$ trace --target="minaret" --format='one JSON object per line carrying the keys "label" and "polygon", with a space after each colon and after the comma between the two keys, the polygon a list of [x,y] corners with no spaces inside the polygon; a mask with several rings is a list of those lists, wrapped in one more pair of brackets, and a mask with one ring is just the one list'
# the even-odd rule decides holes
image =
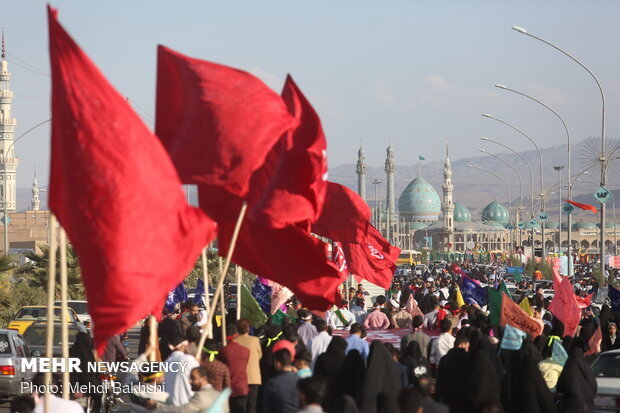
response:
{"label": "minaret", "polygon": [[[445,241],[447,250],[452,250],[454,242],[453,241],[454,223],[453,219],[454,211],[454,205],[452,197],[453,192],[451,164],[449,159],[448,148],[448,144],[446,141],[446,158],[444,166],[443,200],[442,208],[443,214],[443,229],[446,236]],[[450,244],[449,248],[447,244]]]}
{"label": "minaret", "polygon": [[0,179],[0,211],[14,212],[16,209],[16,171],[19,161],[14,154],[14,130],[16,126],[16,119],[12,117],[11,112],[13,93],[10,89],[10,74],[8,70],[8,63],[6,60],[4,32],[2,32],[1,56],[0,69]]}
{"label": "minaret", "polygon": [[363,146],[360,146],[360,148],[358,151],[358,158],[356,166],[356,172],[358,176],[358,195],[366,202],[366,177],[367,165],[365,161],[365,152]]}
{"label": "minaret", "polygon": [[35,168],[34,178],[32,186],[31,210],[35,211],[39,211],[40,209],[39,189],[38,182],[36,174],[36,170]]}
{"label": "minaret", "polygon": [[385,169],[387,181],[387,190],[386,197],[388,217],[389,216],[391,220],[395,215],[395,206],[394,183],[395,164],[394,157],[394,151],[390,144],[387,149],[387,157],[385,163]]}

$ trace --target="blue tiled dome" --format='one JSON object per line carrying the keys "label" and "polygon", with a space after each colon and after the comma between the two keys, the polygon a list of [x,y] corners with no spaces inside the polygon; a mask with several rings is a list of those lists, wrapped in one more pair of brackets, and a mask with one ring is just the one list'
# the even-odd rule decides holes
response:
{"label": "blue tiled dome", "polygon": [[530,220],[526,220],[525,222],[524,229],[529,230],[533,229],[532,228],[536,229],[540,229],[541,227],[539,222],[538,221],[533,225],[530,224]]}
{"label": "blue tiled dome", "polygon": [[559,225],[557,221],[546,221],[545,224],[545,228],[547,229],[551,229],[555,230],[558,229]]}
{"label": "blue tiled dome", "polygon": [[455,202],[454,205],[455,206],[454,211],[453,218],[455,222],[471,222],[471,214],[467,207],[459,202]]}
{"label": "blue tiled dome", "polygon": [[398,209],[401,216],[407,221],[412,222],[412,229],[421,229],[433,223],[437,222],[441,209],[441,204],[439,196],[431,184],[421,177],[417,177],[409,183],[403,191],[399,199]]}
{"label": "blue tiled dome", "polygon": [[578,221],[580,222],[573,223],[572,226],[572,231],[589,230],[596,230],[597,228],[596,224],[594,222],[584,221]]}
{"label": "blue tiled dome", "polygon": [[502,205],[496,201],[492,201],[483,209],[481,218],[483,222],[489,221],[493,221],[505,225],[509,223],[509,213],[507,209]]}

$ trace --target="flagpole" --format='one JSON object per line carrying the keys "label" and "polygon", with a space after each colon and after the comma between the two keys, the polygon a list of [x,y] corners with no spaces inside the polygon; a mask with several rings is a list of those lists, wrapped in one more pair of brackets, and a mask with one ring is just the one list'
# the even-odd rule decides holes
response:
{"label": "flagpole", "polygon": [[211,314],[214,314],[217,303],[218,296],[222,293],[222,290],[224,278],[224,274],[227,272],[237,240],[241,225],[247,209],[247,204],[245,201],[241,208],[231,239],[224,267],[220,273],[213,301],[209,310],[210,317],[208,319],[205,331],[203,333],[199,342],[196,357],[199,361],[201,357],[202,348],[207,337],[207,333],[211,327],[213,318]]}
{"label": "flagpole", "polygon": [[238,321],[241,317],[241,291],[242,273],[242,269],[241,267],[237,265],[236,267],[237,277],[237,294],[236,301],[237,299],[236,306],[236,318]]}
{"label": "flagpole", "polygon": [[[226,346],[227,342],[226,335],[226,331],[225,318],[226,314],[225,305],[224,292],[222,290],[219,296],[220,309],[221,315],[221,322],[222,346]],[[219,257],[219,263],[220,277],[223,281],[227,272],[222,272],[222,259],[223,258]]]}
{"label": "flagpole", "polygon": [[[67,244],[65,228],[59,227],[59,234],[60,274],[61,306],[61,346],[63,359],[67,360],[69,357],[68,328],[67,305],[67,267],[66,244]],[[62,398],[68,400],[70,395],[69,390],[69,369],[64,369],[62,376]]]}
{"label": "flagpole", "polygon": [[151,348],[151,352],[147,356],[148,361],[152,362],[156,361],[157,351],[157,324],[155,316],[150,315],[148,320],[149,332],[149,343]]}
{"label": "flagpole", "polygon": [[[210,305],[209,288],[208,265],[206,252],[206,248],[203,248],[201,254],[202,258],[203,274],[203,278],[204,290],[205,290],[203,299],[206,311],[209,311]],[[212,337],[212,330],[211,325],[207,331],[208,337]],[[213,316],[211,313],[207,313],[207,320]]]}
{"label": "flagpole", "polygon": [[[48,253],[48,260],[47,305],[46,342],[46,347],[45,356],[50,360],[53,356],[53,338],[54,334],[53,325],[53,318],[55,293],[56,273],[56,232],[55,230],[57,222],[54,214],[50,214],[49,220],[50,232],[50,241]],[[45,392],[44,399],[44,409],[45,413],[51,413],[51,399],[50,392]],[[51,384],[51,372],[45,372],[45,384]]]}

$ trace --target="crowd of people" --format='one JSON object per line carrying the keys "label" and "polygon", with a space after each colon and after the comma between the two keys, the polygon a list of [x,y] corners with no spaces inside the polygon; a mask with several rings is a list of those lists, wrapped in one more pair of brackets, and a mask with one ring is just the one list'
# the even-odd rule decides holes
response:
{"label": "crowd of people", "polygon": [[[187,362],[185,372],[143,375],[135,379],[148,384],[163,383],[164,392],[145,392],[131,396],[132,410],[136,412],[205,412],[262,413],[325,412],[331,413],[418,412],[591,412],[597,389],[595,377],[589,364],[599,351],[620,348],[616,322],[620,317],[605,304],[597,318],[586,308],[575,336],[564,336],[564,325],[548,311],[550,299],[543,297],[534,283],[520,282],[518,291],[531,305],[534,316],[544,323],[543,333],[536,337],[526,336],[518,350],[499,349],[506,329],[491,322],[488,309],[473,302],[458,306],[458,287],[462,273],[448,267],[443,271],[396,279],[386,294],[374,297],[371,310],[367,308],[371,297],[361,284],[351,289],[342,306],[326,313],[311,313],[293,298],[283,319],[270,318],[266,324],[254,327],[248,319],[228,320],[225,341],[218,328],[202,348],[200,360],[195,359],[205,315],[195,303],[184,304],[179,313],[166,313],[158,328],[160,360]],[[89,360],[93,357],[88,335],[80,334],[71,351],[72,356]],[[367,336],[372,331],[398,332],[401,342],[394,344]],[[138,357],[149,353],[149,325],[142,326]],[[473,279],[493,283],[498,275],[471,269],[467,275]],[[109,343],[105,358],[126,357],[118,340]],[[603,333],[600,348],[590,348],[592,336],[600,325]],[[97,377],[77,376],[71,379],[78,382],[96,381]],[[566,359],[558,358],[558,346],[562,347]]]}

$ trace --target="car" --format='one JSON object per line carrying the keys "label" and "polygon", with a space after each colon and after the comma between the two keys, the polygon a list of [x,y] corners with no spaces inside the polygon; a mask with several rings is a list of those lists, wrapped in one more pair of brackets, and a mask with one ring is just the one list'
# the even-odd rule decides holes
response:
{"label": "car", "polygon": [[[41,357],[45,355],[46,347],[46,334],[47,322],[37,322],[30,325],[23,334],[23,338],[27,344],[33,357]],[[54,338],[52,351],[53,353],[53,357],[62,357],[62,344],[61,327],[60,323],[54,323]],[[88,333],[86,327],[80,323],[76,323],[68,326],[69,349],[73,344],[77,333],[82,332]]]}
{"label": "car", "polygon": [[615,411],[620,404],[620,350],[613,350],[600,353],[591,366],[596,379],[598,388],[594,403],[594,410],[598,411],[602,410]]}
{"label": "car", "polygon": [[423,275],[428,269],[428,267],[427,266],[423,264],[418,264],[420,265],[416,265],[414,271],[415,275]]}
{"label": "car", "polygon": [[[80,300],[68,300],[66,305],[74,311],[81,322],[86,324],[91,322],[91,317],[88,310],[88,302]],[[61,301],[55,301],[53,306],[61,307]]]}
{"label": "car", "polygon": [[545,299],[548,298],[553,298],[555,294],[555,290],[551,289],[543,289],[542,294]]}
{"label": "car", "polygon": [[16,330],[0,329],[0,397],[3,398],[10,396],[21,394],[21,382],[31,382],[34,372],[22,372],[21,367],[24,358],[31,357],[31,351],[22,336]]}
{"label": "car", "polygon": [[[37,321],[43,321],[47,320],[47,306],[23,306],[13,318],[13,319],[7,326],[8,329],[17,330],[20,334],[24,334],[25,330],[32,324]],[[71,308],[68,308],[68,319],[70,324],[79,323],[79,319],[75,313]],[[54,317],[55,321],[60,321],[61,315],[61,307],[54,307]]]}

